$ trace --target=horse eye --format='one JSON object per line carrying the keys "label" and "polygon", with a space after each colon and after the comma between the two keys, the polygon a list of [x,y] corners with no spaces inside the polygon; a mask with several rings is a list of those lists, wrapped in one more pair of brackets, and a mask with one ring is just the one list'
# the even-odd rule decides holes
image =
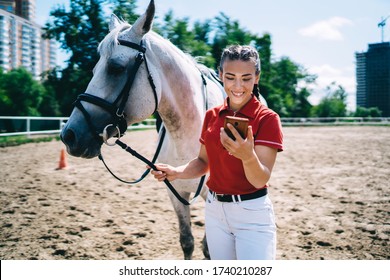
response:
{"label": "horse eye", "polygon": [[107,67],[108,74],[115,75],[115,74],[119,74],[125,71],[125,66],[122,65],[117,62],[113,61],[109,61]]}

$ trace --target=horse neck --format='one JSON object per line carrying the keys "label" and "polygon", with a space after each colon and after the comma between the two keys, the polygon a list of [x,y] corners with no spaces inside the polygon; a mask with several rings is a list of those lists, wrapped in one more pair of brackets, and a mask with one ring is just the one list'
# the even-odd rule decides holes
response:
{"label": "horse neck", "polygon": [[181,139],[183,135],[194,134],[197,140],[200,132],[204,111],[203,86],[200,72],[193,61],[169,42],[164,39],[165,43],[159,42],[154,49],[154,57],[159,59],[155,61],[157,69],[160,69],[159,74],[161,82],[161,97],[158,110],[169,133],[175,138]]}

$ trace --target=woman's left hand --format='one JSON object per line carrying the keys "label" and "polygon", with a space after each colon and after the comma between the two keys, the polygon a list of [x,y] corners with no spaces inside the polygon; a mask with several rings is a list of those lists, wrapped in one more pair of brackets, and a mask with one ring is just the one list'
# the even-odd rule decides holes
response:
{"label": "woman's left hand", "polygon": [[232,133],[236,140],[231,139],[226,133],[223,127],[221,128],[220,133],[220,140],[225,149],[232,155],[239,159],[243,160],[253,156],[254,152],[254,138],[251,126],[248,126],[247,134],[247,138],[244,140],[232,124],[228,124],[228,127]]}

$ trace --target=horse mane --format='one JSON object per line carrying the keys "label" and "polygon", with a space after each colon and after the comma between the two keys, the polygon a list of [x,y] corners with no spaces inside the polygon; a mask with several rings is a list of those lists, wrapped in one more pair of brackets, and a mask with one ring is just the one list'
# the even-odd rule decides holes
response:
{"label": "horse mane", "polygon": [[[118,39],[120,33],[125,30],[133,26],[126,21],[121,19],[119,21],[120,24],[107,35],[105,37],[99,44],[97,49],[100,56],[106,57],[110,57],[112,53],[114,48],[119,44]],[[171,43],[169,40],[163,37],[157,33],[152,31],[144,36],[150,36],[152,37],[162,44],[170,45],[172,52],[173,50],[196,67],[200,68],[199,67],[201,64],[194,57],[189,54],[184,52]]]}
{"label": "horse mane", "polygon": [[[153,31],[152,31],[144,36],[155,39],[148,41],[160,46],[164,45],[171,51],[182,57],[184,61],[187,61],[187,63],[198,69],[200,73],[205,76],[214,81],[219,87],[224,94],[224,90],[222,84],[219,78],[217,73],[212,69],[199,62],[199,58],[194,57],[190,54],[183,51],[177,47],[169,40],[163,37],[159,34]],[[123,31],[132,27],[133,26],[124,20],[119,20],[119,25],[108,34],[100,43],[98,47],[99,55],[108,59],[112,54],[115,47],[119,44],[118,40],[119,34]],[[223,97],[226,97],[225,93]]]}
{"label": "horse mane", "polygon": [[107,35],[105,37],[99,44],[97,49],[100,55],[106,57],[110,57],[112,53],[115,46],[119,44],[118,39],[119,33],[129,28],[131,28],[131,25],[127,22],[123,20],[120,20],[120,24]]}
{"label": "horse mane", "polygon": [[174,52],[180,56],[191,65],[192,65],[196,68],[202,73],[207,76],[214,75],[216,75],[214,71],[206,66],[200,62],[199,63],[200,58],[198,57],[194,57],[190,54],[183,51],[173,44],[170,40],[163,37],[159,34],[153,31],[149,33],[149,36],[153,36],[157,43],[162,44],[166,44],[164,45],[169,46],[169,49],[173,52]]}

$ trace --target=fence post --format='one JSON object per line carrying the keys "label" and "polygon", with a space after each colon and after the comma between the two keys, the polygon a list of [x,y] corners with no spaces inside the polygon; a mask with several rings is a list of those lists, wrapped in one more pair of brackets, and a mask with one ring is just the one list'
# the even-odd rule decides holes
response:
{"label": "fence post", "polygon": [[27,138],[30,138],[31,134],[30,133],[30,118],[26,118],[26,126]]}
{"label": "fence post", "polygon": [[63,123],[63,119],[60,119],[59,122],[59,126],[60,134],[64,125]]}

